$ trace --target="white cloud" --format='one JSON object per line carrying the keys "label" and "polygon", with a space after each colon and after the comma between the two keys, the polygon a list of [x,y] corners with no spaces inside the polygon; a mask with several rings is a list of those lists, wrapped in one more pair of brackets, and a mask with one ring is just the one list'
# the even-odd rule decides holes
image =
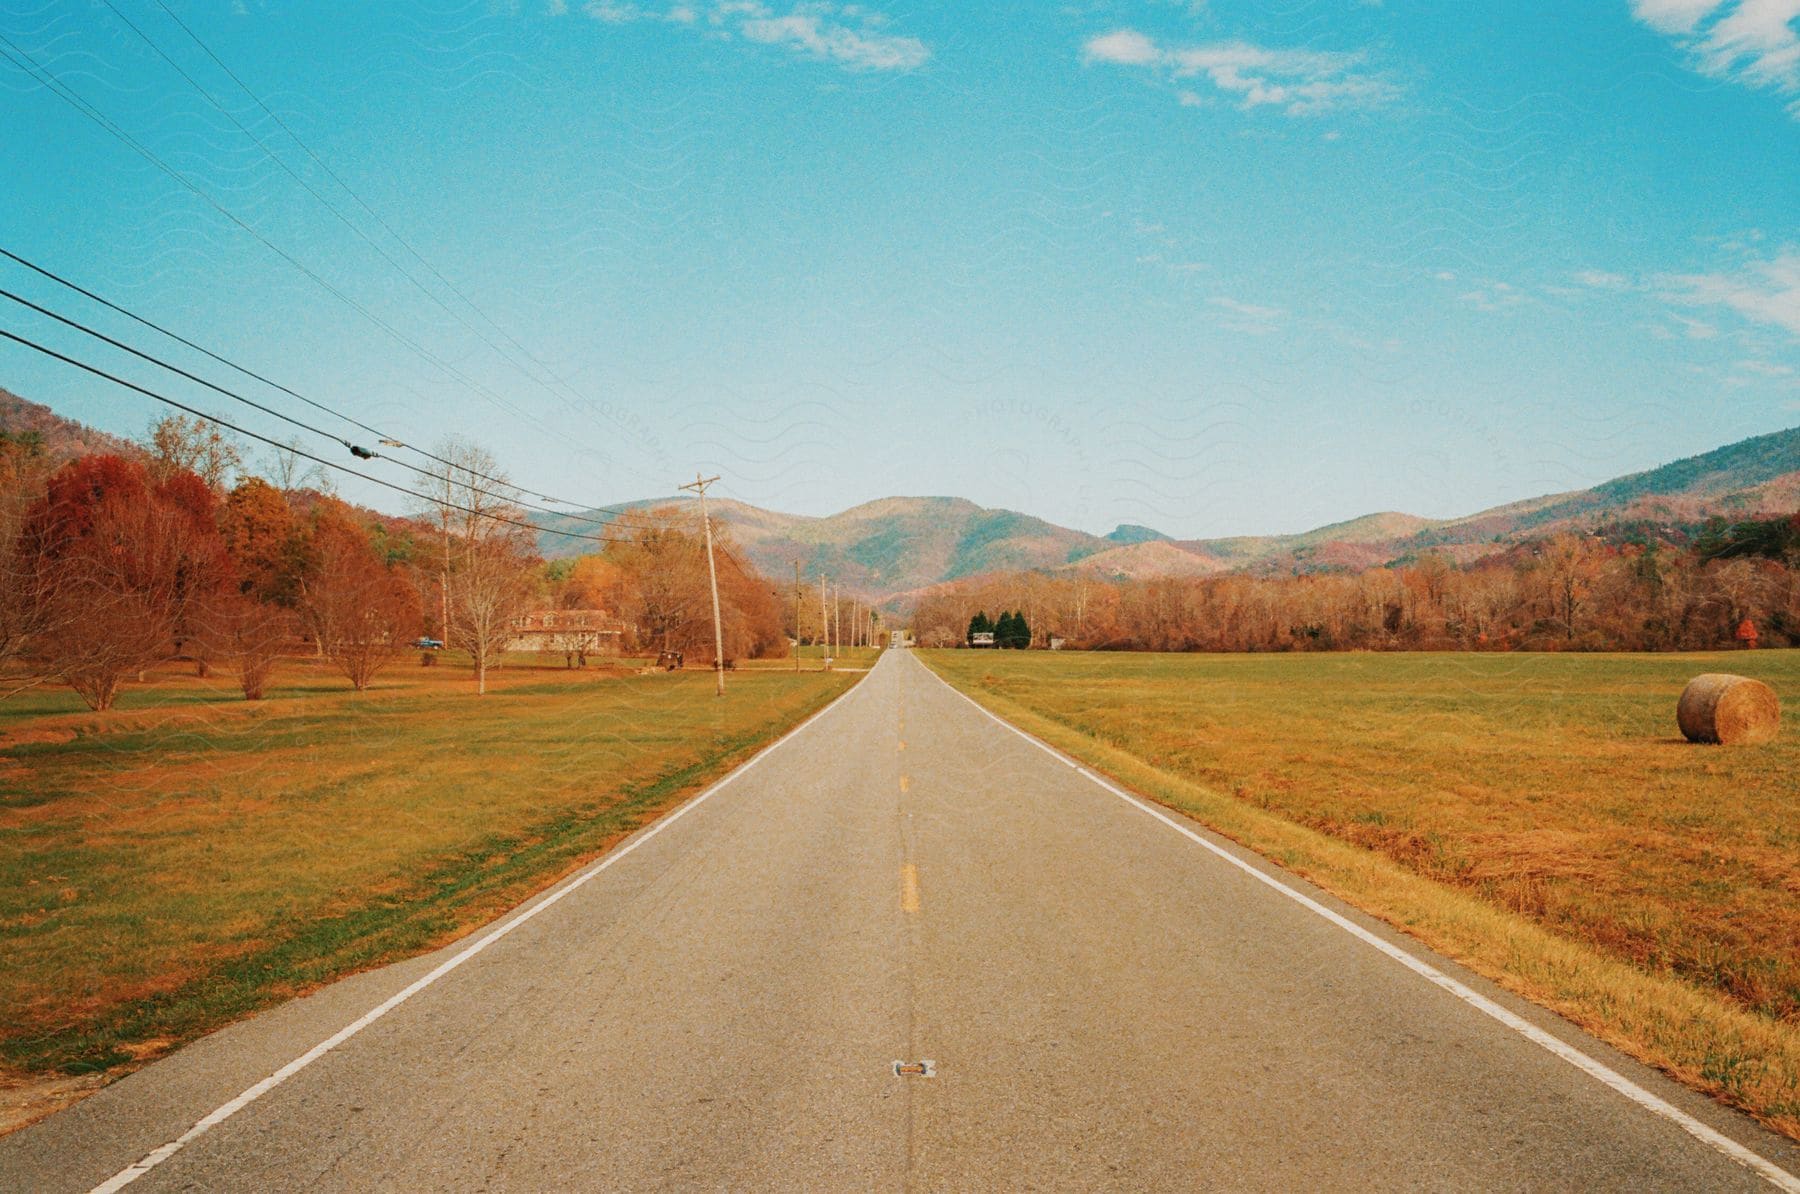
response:
{"label": "white cloud", "polygon": [[1784,379],[1794,376],[1795,370],[1789,366],[1757,359],[1746,359],[1738,362],[1736,367],[1742,371],[1773,379]]}
{"label": "white cloud", "polygon": [[[921,40],[887,31],[887,18],[856,4],[799,2],[783,13],[758,0],[715,0],[707,6],[681,0],[655,5],[640,4],[633,0],[588,0],[583,11],[593,19],[612,24],[655,21],[693,27],[703,21],[714,35],[781,47],[799,55],[833,63],[850,70],[885,71],[916,69],[930,59],[930,51]],[[566,11],[566,3],[559,8],[553,4],[552,13]]]}
{"label": "white cloud", "polygon": [[1632,0],[1632,11],[1639,21],[1666,35],[1688,54],[1694,68],[1705,75],[1788,96],[1787,112],[1800,119],[1800,15],[1800,0]]}
{"label": "white cloud", "polygon": [[1090,61],[1098,61],[1124,65],[1150,65],[1162,60],[1162,52],[1152,39],[1134,30],[1123,29],[1093,38],[1084,47],[1084,56]]}
{"label": "white cloud", "polygon": [[1237,299],[1227,299],[1221,295],[1207,301],[1215,306],[1220,306],[1234,315],[1240,315],[1249,321],[1261,324],[1270,324],[1288,314],[1276,306],[1259,306],[1255,303],[1238,303]]}
{"label": "white cloud", "polygon": [[822,16],[816,10],[796,11],[783,16],[757,16],[744,20],[741,25],[742,35],[753,41],[783,45],[817,58],[830,60],[854,69],[877,70],[909,70],[921,65],[930,57],[926,47],[918,39],[882,33],[866,24],[860,30]]}
{"label": "white cloud", "polygon": [[1691,304],[1724,306],[1755,322],[1776,326],[1800,337],[1800,249],[1788,248],[1771,258],[1750,261],[1735,271],[1688,275],[1671,275],[1662,280],[1674,301]]}
{"label": "white cloud", "polygon": [[1482,311],[1496,312],[1519,306],[1526,302],[1525,296],[1507,282],[1482,282],[1474,289],[1460,295],[1459,300]]}
{"label": "white cloud", "polygon": [[1690,33],[1705,16],[1720,5],[1721,0],[1633,0],[1632,7],[1634,15],[1641,21],[1665,33]]}
{"label": "white cloud", "polygon": [[1622,275],[1600,270],[1588,269],[1577,272],[1573,276],[1574,280],[1583,286],[1593,289],[1620,291],[1629,288],[1631,284],[1629,279]]}
{"label": "white cloud", "polygon": [[[1364,70],[1365,56],[1359,53],[1274,49],[1243,42],[1218,42],[1184,47],[1164,46],[1137,30],[1121,29],[1092,38],[1082,46],[1084,61],[1154,71],[1173,81],[1203,79],[1246,110],[1270,105],[1292,116],[1309,116],[1342,109],[1368,109],[1388,105],[1400,96],[1400,88],[1384,76]],[[1205,97],[1188,85],[1178,92],[1183,106],[1202,105]]]}

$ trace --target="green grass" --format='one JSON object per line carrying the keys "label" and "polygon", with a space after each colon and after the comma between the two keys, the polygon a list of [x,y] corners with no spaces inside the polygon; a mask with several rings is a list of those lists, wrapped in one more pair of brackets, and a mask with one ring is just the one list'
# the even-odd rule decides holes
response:
{"label": "green grass", "polygon": [[264,703],[233,700],[229,682],[159,673],[106,714],[90,714],[65,692],[36,690],[0,704],[0,1005],[0,1070],[22,1075],[110,1070],[153,1055],[243,1014],[346,973],[419,952],[480,924],[604,849],[847,689],[855,673],[755,671],[735,676],[721,702],[706,671],[638,676],[622,671],[569,671],[557,667],[505,670],[488,696],[474,697],[461,669],[396,667],[359,695],[311,661],[288,666]]}
{"label": "green grass", "polygon": [[1800,1125],[1800,734],[1755,748],[1695,747],[1679,739],[1673,712],[1684,681],[1705,670],[1734,670],[1766,680],[1791,708],[1800,696],[1800,652],[1763,651],[1701,656],[1390,654],[1252,656],[962,652],[921,653],[941,674],[1003,714],[1168,804],[1187,812],[1704,1089],[1719,1093],[1792,1134]]}

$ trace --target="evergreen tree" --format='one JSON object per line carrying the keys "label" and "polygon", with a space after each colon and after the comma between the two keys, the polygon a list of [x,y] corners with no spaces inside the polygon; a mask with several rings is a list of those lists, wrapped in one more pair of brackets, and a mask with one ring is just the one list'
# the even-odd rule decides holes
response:
{"label": "evergreen tree", "polygon": [[1019,649],[1029,649],[1031,642],[1031,630],[1025,616],[1022,611],[1016,611],[1013,619],[1014,641],[1013,645]]}
{"label": "evergreen tree", "polygon": [[986,633],[995,631],[995,626],[988,618],[984,611],[980,611],[972,617],[969,626],[966,641],[972,645],[976,633]]}

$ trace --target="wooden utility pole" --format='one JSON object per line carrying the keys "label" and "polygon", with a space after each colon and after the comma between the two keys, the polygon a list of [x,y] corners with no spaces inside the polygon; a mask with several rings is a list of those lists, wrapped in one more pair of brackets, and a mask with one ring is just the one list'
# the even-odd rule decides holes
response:
{"label": "wooden utility pole", "polygon": [[705,497],[706,487],[718,481],[720,477],[702,478],[697,471],[695,482],[680,486],[681,490],[694,490],[699,496],[708,562],[712,609],[715,632],[715,658],[716,696],[724,696],[724,661],[722,643],[722,626],[710,523]]}
{"label": "wooden utility pole", "polygon": [[794,626],[795,630],[794,639],[794,668],[797,673],[801,670],[800,657],[800,646],[801,636],[800,619],[802,590],[800,561],[796,560],[794,564],[794,611],[795,619]]}
{"label": "wooden utility pole", "polygon": [[830,624],[827,603],[827,579],[822,572],[820,580],[821,624],[822,670],[830,670],[831,666],[829,639],[829,628]]}

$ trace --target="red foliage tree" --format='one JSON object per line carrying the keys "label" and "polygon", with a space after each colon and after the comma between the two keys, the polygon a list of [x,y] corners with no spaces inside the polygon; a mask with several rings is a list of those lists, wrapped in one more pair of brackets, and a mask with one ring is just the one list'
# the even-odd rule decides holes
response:
{"label": "red foliage tree", "polygon": [[360,692],[397,654],[419,625],[421,615],[416,591],[403,575],[388,566],[374,547],[369,534],[342,502],[326,501],[315,512],[309,540],[310,569],[302,585],[303,608],[323,651]]}
{"label": "red foliage tree", "polygon": [[304,529],[282,494],[262,479],[251,477],[234,488],[224,502],[219,517],[220,528],[238,578],[239,591],[259,601],[272,603],[291,608],[298,603],[300,584],[306,566]]}
{"label": "red foliage tree", "polygon": [[195,638],[200,607],[230,586],[231,566],[213,519],[213,501],[203,482],[189,474],[176,473],[154,486],[141,465],[117,456],[93,456],[70,464],[50,478],[45,493],[27,512],[18,548],[37,564],[50,602],[58,611],[40,644],[50,673],[70,683],[96,711],[110,707],[125,676],[164,656],[179,638]]}

